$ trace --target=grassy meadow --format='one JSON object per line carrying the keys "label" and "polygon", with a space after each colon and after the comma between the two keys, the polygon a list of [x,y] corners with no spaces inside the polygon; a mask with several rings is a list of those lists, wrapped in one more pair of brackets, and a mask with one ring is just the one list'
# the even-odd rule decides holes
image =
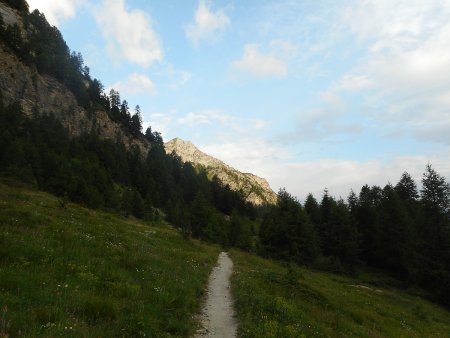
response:
{"label": "grassy meadow", "polygon": [[[0,337],[189,337],[197,328],[196,318],[210,271],[215,264],[220,248],[197,241],[184,239],[180,233],[164,224],[149,224],[109,213],[90,210],[61,200],[51,195],[26,188],[15,182],[0,181]],[[232,282],[241,337],[450,337],[450,312],[409,292],[393,287],[393,282],[382,276],[367,273],[355,278],[324,273],[263,259],[237,250],[231,250],[231,256],[236,267]]]}
{"label": "grassy meadow", "polygon": [[364,274],[359,279],[312,271],[308,269],[285,265],[233,250],[230,255],[234,262],[235,273],[232,284],[240,326],[240,337],[271,337],[275,338],[290,337],[403,337],[450,337],[450,312],[406,291],[387,286],[389,281],[383,286],[384,280],[377,275]]}
{"label": "grassy meadow", "polygon": [[103,212],[94,211],[72,204],[68,204],[48,194],[24,188],[15,183],[0,182],[0,337],[149,337],[188,336],[195,332],[196,326],[195,315],[198,311],[208,276],[217,259],[219,248],[193,240],[187,241],[179,233],[165,225],[153,225]]}

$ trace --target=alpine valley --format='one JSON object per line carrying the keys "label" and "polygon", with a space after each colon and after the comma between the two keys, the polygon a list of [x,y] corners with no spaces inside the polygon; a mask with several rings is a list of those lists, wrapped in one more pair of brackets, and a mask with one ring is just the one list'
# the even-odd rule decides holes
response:
{"label": "alpine valley", "polygon": [[[162,134],[150,126],[144,129],[143,113],[139,105],[132,108],[115,87],[106,89],[101,80],[94,78],[82,55],[70,49],[58,28],[50,24],[40,10],[31,10],[26,0],[0,0],[0,338],[29,337],[213,337],[216,328],[206,329],[207,325],[223,318],[225,311],[233,328],[221,326],[224,337],[450,337],[450,186],[444,178],[428,163],[420,187],[406,171],[397,183],[382,187],[365,185],[359,192],[351,191],[347,199],[334,198],[326,189],[319,200],[309,193],[303,202],[282,188],[276,195],[265,178],[239,171],[198,149],[193,143],[177,138],[165,143]],[[221,10],[212,16],[208,9],[212,2],[199,0],[196,21],[208,24],[219,18],[226,27],[231,24]],[[255,60],[263,61],[265,75],[273,61],[283,75],[287,71],[274,56],[263,56],[252,43],[245,48],[254,68]],[[72,5],[83,2],[88,10],[96,9],[95,1],[52,1],[47,1],[70,16]],[[108,18],[115,28],[149,22],[150,17],[137,10],[134,21],[121,22],[117,17]],[[111,1],[100,1],[107,8],[128,10],[129,0]],[[286,56],[292,48],[274,41],[270,48],[281,48]],[[188,26],[189,36],[196,38],[201,32]],[[222,311],[221,296],[227,298],[228,310]],[[220,273],[224,260],[227,273]],[[141,36],[139,30],[127,39]],[[115,76],[117,69],[111,66],[111,74]],[[241,68],[249,62],[236,64]]]}

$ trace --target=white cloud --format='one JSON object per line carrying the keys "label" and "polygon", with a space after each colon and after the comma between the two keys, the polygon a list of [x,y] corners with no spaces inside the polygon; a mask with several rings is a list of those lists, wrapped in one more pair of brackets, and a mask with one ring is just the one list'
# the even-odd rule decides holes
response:
{"label": "white cloud", "polygon": [[194,18],[195,22],[188,25],[185,30],[186,37],[195,45],[198,45],[201,40],[209,41],[213,41],[219,37],[230,24],[230,18],[225,14],[223,10],[218,10],[214,12],[210,9],[210,0],[199,0],[198,6]]}
{"label": "white cloud", "polygon": [[333,89],[337,91],[348,91],[352,92],[355,91],[359,91],[371,88],[374,82],[367,77],[363,75],[345,74],[338,82],[338,83],[333,86]]}
{"label": "white cloud", "polygon": [[178,118],[178,123],[184,125],[195,126],[201,124],[209,124],[218,123],[222,125],[228,124],[235,119],[230,115],[224,114],[222,110],[212,109],[207,110],[203,110],[198,112],[190,112],[183,117]]}
{"label": "white cloud", "polygon": [[421,140],[450,144],[450,134],[443,131],[450,128],[450,112],[448,99],[450,84],[449,70],[450,66],[450,23],[450,2],[437,0],[398,0],[394,1],[382,0],[366,0],[356,2],[344,10],[343,20],[352,33],[357,36],[361,44],[367,45],[366,55],[360,64],[343,77],[334,88],[339,91],[359,91],[366,94],[366,101],[374,112],[372,117],[383,122],[386,127],[391,129],[406,130]]}
{"label": "white cloud", "polygon": [[285,162],[292,158],[291,154],[284,148],[278,147],[258,137],[252,138],[245,138],[238,141],[228,140],[224,140],[219,143],[200,145],[200,149],[206,153],[215,157],[223,161],[227,164],[242,172],[249,172],[268,179],[274,189],[278,189],[274,184],[277,182],[273,180],[273,173],[269,173],[273,164],[279,164],[280,167],[283,167]]}
{"label": "white cloud", "polygon": [[115,83],[111,88],[118,90],[122,95],[131,95],[142,94],[155,95],[157,91],[156,87],[154,83],[150,78],[143,74],[133,73],[124,81],[120,81]]}
{"label": "white cloud", "polygon": [[288,69],[287,62],[276,56],[274,52],[266,53],[259,52],[260,46],[257,44],[248,44],[244,46],[244,52],[242,58],[231,65],[233,69],[250,74],[257,77],[284,77],[288,75]]}
{"label": "white cloud", "polygon": [[169,114],[165,114],[157,112],[149,114],[147,114],[143,113],[144,117],[143,128],[144,132],[148,127],[152,127],[151,128],[154,133],[156,131],[161,133],[164,139],[166,138],[168,134],[169,128],[173,121],[173,117]]}
{"label": "white cloud", "polygon": [[76,14],[77,9],[85,0],[27,0],[31,11],[37,9],[41,12],[45,14],[46,18],[50,24],[57,26],[61,20],[73,18]]}
{"label": "white cloud", "polygon": [[98,24],[107,43],[108,49],[112,56],[117,57],[124,58],[131,63],[145,67],[151,66],[154,62],[161,62],[163,59],[163,51],[161,43],[157,35],[152,26],[151,20],[146,13],[140,10],[128,10],[125,6],[125,0],[104,0],[101,7],[95,9],[95,16]]}
{"label": "white cloud", "polygon": [[350,121],[346,117],[348,112],[347,103],[334,91],[331,90],[320,93],[320,97],[322,102],[321,106],[316,108],[304,110],[299,112],[293,131],[279,135],[277,139],[284,144],[297,143],[298,141],[307,142],[339,141],[344,138],[362,133],[364,129],[362,124]]}
{"label": "white cloud", "polygon": [[235,166],[245,168],[242,170],[249,170],[253,161],[274,160],[287,160],[291,158],[290,153],[283,149],[271,144],[260,138],[253,138],[249,139],[245,139],[235,142],[223,142],[219,144],[212,144],[203,146],[203,149],[210,154],[226,161]]}

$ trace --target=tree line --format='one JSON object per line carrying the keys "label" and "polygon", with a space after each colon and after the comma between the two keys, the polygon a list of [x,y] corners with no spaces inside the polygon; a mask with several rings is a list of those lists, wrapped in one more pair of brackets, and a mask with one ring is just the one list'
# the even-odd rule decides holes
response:
{"label": "tree line", "polygon": [[403,282],[405,286],[418,285],[430,291],[436,299],[450,307],[450,187],[445,178],[428,164],[422,178],[422,186],[420,191],[411,176],[406,171],[395,186],[388,184],[384,187],[364,185],[358,195],[351,191],[346,201],[333,198],[326,189],[321,200],[317,201],[312,194],[308,195],[303,205],[285,190],[279,192],[277,205],[273,207],[263,219],[260,231],[260,251],[263,255],[304,264],[339,273],[355,273],[362,265],[381,269]]}
{"label": "tree line", "polygon": [[16,177],[27,183],[66,199],[93,208],[100,208],[148,220],[154,220],[165,217],[176,226],[180,227],[185,234],[227,245],[235,245],[239,243],[250,243],[254,232],[247,225],[255,219],[256,213],[255,207],[246,201],[242,193],[233,191],[215,178],[210,181],[204,169],[195,167],[190,163],[184,163],[175,154],[167,155],[163,147],[163,140],[159,133],[148,129],[145,136],[151,144],[148,154],[142,154],[138,148],[127,149],[120,139],[112,140],[100,139],[94,131],[75,137],[71,136],[55,117],[45,114],[36,114],[30,118],[24,115],[19,104],[3,105],[0,98],[0,175]]}

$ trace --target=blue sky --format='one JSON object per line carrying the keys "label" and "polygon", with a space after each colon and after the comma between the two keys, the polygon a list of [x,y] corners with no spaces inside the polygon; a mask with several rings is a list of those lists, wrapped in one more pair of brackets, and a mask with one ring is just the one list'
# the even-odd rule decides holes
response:
{"label": "blue sky", "polygon": [[319,197],[326,186],[333,195],[346,197],[351,188],[358,192],[364,183],[384,185],[389,181],[395,184],[405,169],[419,181],[428,161],[443,175],[450,177],[450,0],[245,0],[29,0],[30,7],[42,10],[50,22],[59,28],[71,49],[82,53],[92,75],[101,80],[106,89],[116,88],[131,106],[140,105],[146,125],[161,132],[165,141],[178,137],[194,142],[200,149],[243,171],[266,177],[274,190],[284,187],[302,200],[309,191]]}

